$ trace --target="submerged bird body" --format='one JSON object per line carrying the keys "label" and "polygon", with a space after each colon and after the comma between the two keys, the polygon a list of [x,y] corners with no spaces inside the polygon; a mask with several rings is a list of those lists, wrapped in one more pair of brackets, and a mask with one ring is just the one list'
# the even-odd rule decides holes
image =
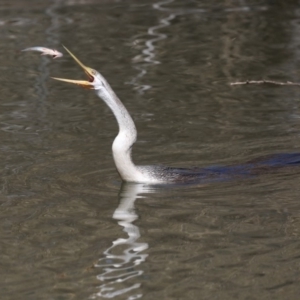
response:
{"label": "submerged bird body", "polygon": [[224,181],[238,177],[251,177],[263,172],[267,172],[287,166],[291,166],[300,165],[300,153],[284,154],[277,154],[250,161],[240,165],[226,166],[215,166],[203,168],[175,168],[156,165],[138,166],[133,163],[131,155],[131,149],[137,138],[137,131],[134,123],[129,113],[123,104],[114,92],[106,80],[99,72],[84,65],[66,48],[65,48],[74,59],[83,69],[88,77],[88,81],[82,80],[75,80],[59,78],[53,78],[58,80],[76,84],[89,89],[94,89],[96,93],[110,108],[117,120],[119,127],[119,132],[112,145],[112,151],[115,164],[118,171],[121,177],[124,181],[130,182],[154,184],[166,184],[171,183],[184,184],[205,183],[217,181]]}
{"label": "submerged bird body", "polygon": [[261,174],[271,173],[284,168],[293,168],[296,166],[300,166],[300,153],[278,153],[280,154],[267,155],[254,160],[249,161],[242,164],[230,165],[228,166],[216,165],[200,168],[199,167],[183,168],[169,167],[161,165],[137,166],[145,175],[145,179],[149,177],[147,183],[151,183],[166,184],[170,183],[181,184],[205,184],[215,182],[225,182],[234,179],[253,178]]}

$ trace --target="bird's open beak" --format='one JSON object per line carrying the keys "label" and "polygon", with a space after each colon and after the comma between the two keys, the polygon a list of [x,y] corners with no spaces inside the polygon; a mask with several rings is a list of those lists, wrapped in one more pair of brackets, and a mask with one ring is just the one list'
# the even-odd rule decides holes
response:
{"label": "bird's open beak", "polygon": [[60,78],[52,77],[53,79],[65,82],[76,84],[85,88],[91,89],[95,88],[94,87],[92,83],[94,81],[94,77],[92,73],[92,69],[86,66],[82,63],[80,62],[78,58],[74,57],[76,56],[64,46],[63,46],[65,49],[78,64],[82,67],[88,78],[88,81],[82,80],[76,80]]}

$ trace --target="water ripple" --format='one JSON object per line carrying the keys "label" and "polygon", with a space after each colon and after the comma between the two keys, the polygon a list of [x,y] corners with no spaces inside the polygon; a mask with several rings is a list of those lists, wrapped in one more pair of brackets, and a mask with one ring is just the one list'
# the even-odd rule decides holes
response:
{"label": "water ripple", "polygon": [[142,297],[142,293],[136,290],[140,288],[141,284],[140,282],[127,282],[131,279],[139,279],[143,274],[145,272],[137,267],[147,260],[148,254],[142,252],[148,249],[148,244],[139,242],[138,240],[141,236],[140,231],[138,226],[133,224],[138,218],[134,208],[134,203],[137,198],[142,198],[141,193],[151,192],[148,186],[136,184],[124,184],[120,196],[120,203],[113,215],[113,219],[118,220],[118,224],[123,227],[123,231],[128,235],[128,238],[119,238],[112,242],[112,245],[103,252],[103,257],[99,259],[99,260],[95,267],[101,269],[101,273],[96,277],[100,281],[104,283],[99,286],[99,292],[91,296],[92,300],[98,297],[107,298],[111,298],[131,292],[132,293],[125,298],[129,300],[137,299]]}
{"label": "water ripple", "polygon": [[[167,17],[159,19],[159,25],[153,26],[148,29],[147,35],[152,37],[144,42],[144,47],[141,54],[139,54],[133,58],[133,64],[139,64],[133,67],[139,72],[128,84],[134,85],[139,94],[144,94],[144,92],[152,88],[152,85],[142,84],[139,83],[142,77],[144,77],[147,73],[147,68],[151,65],[161,64],[160,62],[156,57],[156,48],[155,43],[156,43],[167,38],[166,34],[156,31],[171,25],[171,21],[176,17],[176,14],[170,13]],[[172,3],[175,0],[167,0],[165,1],[159,2],[152,5],[153,8],[157,10],[164,11],[166,10],[161,6],[163,5]],[[143,34],[134,37],[134,44],[139,43],[139,39],[145,35]]]}
{"label": "water ripple", "polygon": [[[143,41],[144,41],[144,46],[141,51],[142,53],[135,56],[132,60],[134,67],[138,72],[138,73],[132,80],[126,83],[133,85],[139,94],[144,94],[148,90],[153,87],[149,84],[144,84],[140,83],[142,78],[147,74],[147,69],[152,65],[156,65],[161,63],[157,58],[157,48],[156,44],[161,41],[168,38],[168,35],[159,31],[160,30],[167,27],[172,25],[171,21],[175,19],[178,16],[190,14],[195,14],[212,13],[214,10],[200,9],[187,9],[181,8],[177,9],[165,7],[163,6],[174,2],[174,0],[165,0],[152,4],[152,8],[161,12],[168,13],[168,16],[160,18],[157,25],[149,27],[146,34],[141,34],[134,36],[133,44],[136,46]],[[254,7],[248,6],[243,3],[240,3],[245,5],[229,8],[225,8],[221,9],[222,12],[227,13],[235,12],[246,13],[254,10],[261,11],[267,10],[267,6],[260,6]],[[148,36],[149,37],[145,42],[144,39]]]}

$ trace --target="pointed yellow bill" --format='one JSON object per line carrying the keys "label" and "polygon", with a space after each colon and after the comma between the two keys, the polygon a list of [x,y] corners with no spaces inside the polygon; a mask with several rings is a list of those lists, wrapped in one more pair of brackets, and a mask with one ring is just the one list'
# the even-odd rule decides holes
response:
{"label": "pointed yellow bill", "polygon": [[65,82],[76,84],[85,88],[88,88],[93,89],[94,87],[92,83],[94,79],[93,73],[93,69],[90,68],[86,66],[69,50],[64,46],[63,46],[65,49],[71,56],[82,68],[88,77],[89,81],[81,80],[76,80],[60,78],[52,77],[53,79]]}
{"label": "pointed yellow bill", "polygon": [[93,88],[93,84],[92,86],[91,82],[83,80],[76,80],[61,78],[51,77],[51,78],[56,80],[65,82],[70,83],[76,84],[80,86],[85,88],[89,88],[91,89]]}

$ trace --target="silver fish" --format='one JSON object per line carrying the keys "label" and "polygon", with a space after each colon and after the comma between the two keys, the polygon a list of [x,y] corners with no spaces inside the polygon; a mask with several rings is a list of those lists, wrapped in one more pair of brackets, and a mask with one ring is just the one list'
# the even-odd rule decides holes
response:
{"label": "silver fish", "polygon": [[35,51],[42,52],[41,56],[42,55],[49,55],[53,57],[54,59],[57,58],[62,57],[63,55],[62,53],[54,49],[47,48],[43,47],[29,47],[31,48],[27,48],[20,51]]}

